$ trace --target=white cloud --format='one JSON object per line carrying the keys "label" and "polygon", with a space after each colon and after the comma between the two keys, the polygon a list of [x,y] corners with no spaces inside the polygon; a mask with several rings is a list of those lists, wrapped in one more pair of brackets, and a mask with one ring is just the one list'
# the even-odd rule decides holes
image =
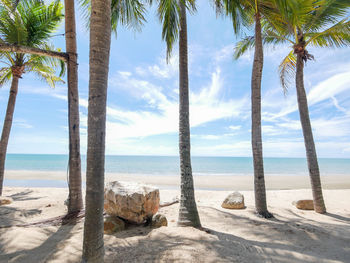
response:
{"label": "white cloud", "polygon": [[234,44],[230,44],[226,46],[225,46],[219,50],[214,53],[214,59],[216,63],[220,63],[226,60],[232,60],[233,56],[234,49],[235,45]]}
{"label": "white cloud", "polygon": [[230,128],[228,129],[235,131],[240,130],[241,129],[241,125],[232,125],[228,127]]}
{"label": "white cloud", "polygon": [[308,101],[309,105],[312,105],[327,99],[329,99],[344,92],[345,91],[350,90],[350,72],[345,72],[343,73],[337,74],[321,82],[312,89],[311,90],[308,94]]}
{"label": "white cloud", "polygon": [[32,128],[34,127],[30,124],[24,119],[15,119],[13,124],[18,127],[28,129]]}
{"label": "white cloud", "polygon": [[173,54],[167,63],[166,59],[163,57],[158,59],[158,63],[152,65],[148,65],[143,67],[139,66],[135,68],[135,73],[142,77],[151,76],[152,76],[156,78],[164,79],[168,79],[176,75],[178,71],[178,55],[173,52]]}
{"label": "white cloud", "polygon": [[[122,77],[117,85],[113,84],[113,88],[121,89],[129,93],[136,99],[145,101],[151,106],[151,110],[127,110],[117,107],[109,105],[107,108],[107,120],[106,129],[107,141],[109,144],[127,138],[136,138],[162,134],[174,133],[178,131],[178,101],[165,95],[162,88],[155,85],[147,81],[132,78],[130,74],[121,74],[118,71],[118,75]],[[222,84],[220,73],[219,67],[212,75],[211,83],[207,86],[203,88],[197,93],[190,92],[190,121],[191,127],[195,127],[211,121],[232,117],[237,117],[245,111],[248,100],[246,97],[236,100],[225,100],[221,98]],[[88,108],[88,100],[80,98],[80,106]],[[66,96],[54,94],[56,98],[67,100]],[[86,123],[86,116],[81,116],[81,121]],[[233,130],[241,128],[236,126]],[[110,81],[111,84],[117,82]],[[83,123],[82,128],[86,127]]]}

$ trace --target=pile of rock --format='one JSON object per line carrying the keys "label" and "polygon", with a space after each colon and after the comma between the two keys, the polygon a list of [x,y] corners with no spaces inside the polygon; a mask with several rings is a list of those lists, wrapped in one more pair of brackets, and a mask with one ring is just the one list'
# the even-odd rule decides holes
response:
{"label": "pile of rock", "polygon": [[223,202],[221,206],[224,208],[229,209],[244,209],[245,207],[244,201],[244,197],[241,193],[237,192],[234,192],[227,196],[225,200]]}
{"label": "pile of rock", "polygon": [[156,214],[159,208],[160,197],[159,196],[159,189],[153,186],[132,182],[113,181],[107,184],[105,188],[104,199],[104,210],[108,216],[105,218],[104,229],[106,234],[110,234],[125,229],[126,224],[134,224],[138,225],[148,223],[153,227],[167,226],[167,221],[164,215]]}
{"label": "pile of rock", "polygon": [[0,206],[3,205],[7,205],[12,203],[13,202],[12,198],[3,196],[0,196]]}
{"label": "pile of rock", "polygon": [[296,208],[300,209],[301,210],[314,210],[314,207],[313,200],[297,200],[299,201],[294,201],[292,204],[296,206]]}

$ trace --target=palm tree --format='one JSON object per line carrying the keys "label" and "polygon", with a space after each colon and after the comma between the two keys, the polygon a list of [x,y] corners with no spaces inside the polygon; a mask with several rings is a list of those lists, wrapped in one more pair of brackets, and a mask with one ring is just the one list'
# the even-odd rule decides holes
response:
{"label": "palm tree", "polygon": [[158,13],[159,17],[162,22],[162,36],[165,40],[167,44],[167,61],[170,57],[173,45],[179,36],[179,147],[180,159],[181,181],[181,195],[179,211],[178,226],[191,226],[199,228],[201,227],[200,220],[195,200],[194,188],[191,163],[190,142],[189,106],[188,61],[186,7],[195,12],[194,0],[186,2],[182,0],[159,0]]}
{"label": "palm tree", "polygon": [[128,27],[138,28],[145,21],[144,16],[145,9],[143,4],[139,1],[119,0],[106,1],[100,0],[92,0],[91,2],[86,0],[82,4],[86,11],[85,15],[90,18],[89,22],[90,30],[90,46],[89,95],[88,118],[88,143],[87,160],[86,183],[86,211],[85,215],[83,249],[82,262],[94,262],[98,263],[103,262],[104,251],[103,230],[104,177],[105,147],[106,105],[108,80],[109,58],[111,35],[112,29],[116,34],[118,23]]}
{"label": "palm tree", "polygon": [[[253,22],[255,25],[254,33],[255,45],[254,58],[252,71],[251,82],[251,138],[254,169],[254,182],[255,204],[257,214],[262,217],[267,218],[274,217],[267,208],[265,183],[264,174],[263,157],[261,123],[261,85],[263,65],[263,50],[261,21],[262,17],[268,17],[271,13],[271,1],[247,0],[217,0],[216,3],[217,10],[221,13],[224,9],[224,12],[231,17],[235,33],[238,33],[241,25],[247,26]],[[240,41],[235,49],[235,59],[238,59],[240,55]]]}
{"label": "palm tree", "polygon": [[[276,6],[279,10],[280,17],[272,22],[270,20],[264,28],[262,38],[264,43],[269,44],[291,44],[292,49],[279,66],[280,76],[282,87],[286,90],[290,83],[290,79],[295,77],[298,105],[301,124],[304,138],[308,167],[312,190],[315,211],[319,213],[326,213],[326,209],[323,198],[319,168],[308,109],[307,98],[304,86],[303,71],[306,61],[314,58],[306,48],[307,46],[324,47],[341,47],[350,45],[350,21],[348,15],[350,5],[349,1],[343,0],[336,1],[330,0],[301,0],[299,1],[276,1]],[[240,52],[242,53],[250,46],[254,45],[255,38],[247,37],[240,44]]]}
{"label": "palm tree", "polygon": [[[12,9],[11,2],[1,1],[0,6],[0,43],[15,44],[47,50],[53,50],[52,46],[48,45],[47,40],[51,34],[58,26],[62,18],[62,6],[58,0],[48,5],[44,5],[40,0],[24,0],[18,5],[16,10]],[[64,73],[64,65],[62,61],[57,59],[33,54],[13,53],[2,51],[0,53],[0,60],[5,66],[0,69],[0,87],[12,80],[6,114],[2,131],[0,145],[0,196],[2,193],[4,170],[7,148],[12,122],[18,88],[19,80],[24,73],[32,72],[52,86],[57,82],[62,81],[61,77]],[[61,71],[59,76],[55,76],[56,70],[60,65]]]}
{"label": "palm tree", "polygon": [[69,135],[69,191],[68,214],[74,213],[79,211],[83,208],[81,182],[81,167],[80,144],[79,113],[79,104],[78,81],[78,74],[77,51],[76,37],[75,14],[74,1],[70,0],[64,0],[65,14],[65,29],[66,51],[68,53],[69,57],[67,68],[68,98]]}
{"label": "palm tree", "polygon": [[103,262],[104,251],[103,230],[104,174],[105,144],[106,106],[110,49],[111,33],[111,2],[102,0],[91,0],[90,34],[89,91],[88,122],[88,142],[87,159],[86,182],[86,214],[84,226],[83,254],[82,256],[83,262]]}

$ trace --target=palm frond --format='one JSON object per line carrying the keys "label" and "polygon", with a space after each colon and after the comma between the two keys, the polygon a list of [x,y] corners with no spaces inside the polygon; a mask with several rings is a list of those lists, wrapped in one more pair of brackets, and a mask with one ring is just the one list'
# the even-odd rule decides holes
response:
{"label": "palm frond", "polygon": [[162,24],[162,37],[165,41],[167,45],[167,61],[169,61],[173,47],[173,46],[176,41],[178,37],[180,27],[179,18],[180,20],[179,9],[179,5],[177,0],[160,0],[158,6],[158,16]]}
{"label": "palm frond", "polygon": [[313,7],[313,11],[308,14],[308,19],[302,29],[306,32],[317,31],[321,30],[331,24],[337,23],[341,19],[348,14],[350,5],[350,0],[313,0],[312,3]]}
{"label": "palm frond", "polygon": [[[149,0],[148,1],[132,0],[111,0],[111,22],[112,30],[117,36],[117,30],[119,24],[133,30],[140,31],[143,25],[146,21],[145,15],[147,10],[145,5],[146,3],[150,4],[153,2]],[[90,24],[91,6],[91,0],[80,0],[81,12],[87,28],[89,28]]]}
{"label": "palm frond", "polygon": [[4,67],[0,69],[0,87],[4,86],[5,84],[9,82],[12,76],[12,72],[10,67]]}
{"label": "palm frond", "polygon": [[324,31],[316,33],[312,32],[305,35],[309,38],[306,43],[306,44],[310,44],[317,47],[339,47],[350,46],[350,20],[347,18],[340,21],[334,25]]}
{"label": "palm frond", "polygon": [[145,18],[146,8],[142,2],[138,0],[112,0],[111,7],[112,12],[111,15],[112,30],[116,33],[117,31],[117,27],[119,23],[125,27],[139,31],[146,20]]}
{"label": "palm frond", "polygon": [[26,64],[25,68],[26,72],[31,72],[35,74],[42,80],[48,83],[51,87],[55,87],[55,84],[59,82],[64,83],[64,82],[60,77],[55,74],[56,73],[55,69],[48,66],[45,62],[45,60],[41,60],[42,57],[32,61],[30,64]]}
{"label": "palm frond", "polygon": [[292,50],[282,61],[279,66],[279,73],[281,85],[285,94],[287,93],[288,89],[290,86],[292,81],[295,77],[296,73],[296,58]]}
{"label": "palm frond", "polygon": [[254,47],[255,43],[255,37],[253,36],[247,36],[237,43],[234,49],[234,54],[233,56],[236,61],[239,58],[246,52],[253,47]]}

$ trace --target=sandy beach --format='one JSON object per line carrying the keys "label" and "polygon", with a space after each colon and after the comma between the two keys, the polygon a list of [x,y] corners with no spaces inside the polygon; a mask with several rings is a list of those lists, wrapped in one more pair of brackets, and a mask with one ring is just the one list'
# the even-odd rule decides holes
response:
{"label": "sandy beach", "polygon": [[[178,204],[162,208],[158,211],[168,218],[168,227],[153,229],[146,227],[132,227],[113,235],[105,235],[105,262],[349,262],[350,254],[350,189],[325,189],[324,195],[328,213],[323,215],[310,211],[300,211],[291,204],[294,200],[311,198],[311,191],[307,189],[291,190],[267,190],[268,209],[274,214],[275,219],[269,220],[258,218],[254,213],[254,199],[252,191],[240,190],[245,197],[246,210],[229,210],[221,208],[222,201],[231,191],[196,190],[197,203],[203,227],[208,228],[210,233],[191,228],[182,228],[176,227]],[[65,214],[66,210],[64,202],[68,195],[67,188],[38,188],[4,187],[4,196],[10,196],[15,200],[12,204],[0,207],[0,262],[80,262],[81,256],[83,232],[83,221],[75,225],[54,226],[2,227],[33,222]],[[179,195],[179,190],[160,189],[161,201],[167,201]],[[218,180],[212,181],[212,186],[217,186]]]}

